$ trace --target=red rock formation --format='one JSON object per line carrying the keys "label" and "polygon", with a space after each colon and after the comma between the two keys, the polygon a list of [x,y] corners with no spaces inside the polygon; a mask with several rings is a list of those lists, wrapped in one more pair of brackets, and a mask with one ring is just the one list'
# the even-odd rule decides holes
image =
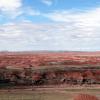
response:
{"label": "red rock formation", "polygon": [[[32,77],[33,80],[37,80],[41,79],[42,75],[40,73],[36,73],[32,75],[29,76],[28,74],[30,74],[30,70],[27,70],[27,72],[25,75],[25,70],[23,70],[24,68],[31,67],[29,68],[34,67],[34,69],[40,68],[45,66],[47,68],[52,68],[56,66],[56,65],[60,67],[63,71],[59,70],[58,71],[52,70],[50,73],[49,69],[46,73],[47,76],[45,77],[48,79],[50,79],[50,81],[55,81],[63,82],[67,83],[69,81],[73,83],[74,81],[75,83],[77,79],[78,81],[76,82],[81,83],[81,82],[86,83],[82,81],[85,79],[89,79],[90,84],[91,83],[95,81],[96,81],[100,82],[100,70],[96,69],[95,71],[91,71],[90,69],[82,70],[83,67],[86,66],[89,68],[91,65],[94,69],[96,67],[94,66],[100,65],[100,56],[95,55],[91,55],[87,53],[78,53],[58,52],[60,53],[54,52],[42,52],[44,53],[38,52],[35,53],[3,53],[1,54],[0,52],[0,66],[1,68],[8,67],[17,68],[17,67],[22,69],[21,72],[20,73],[20,77],[23,78],[27,76],[28,77]],[[70,69],[72,67],[79,68],[78,71],[72,71],[72,69],[65,71],[64,71],[65,69],[61,66],[65,65],[67,69],[70,65]],[[9,71],[8,75],[6,71],[6,77],[8,77],[10,73],[11,74]],[[1,76],[4,73],[0,72]]]}
{"label": "red rock formation", "polygon": [[100,56],[95,55],[91,55],[89,54],[88,56],[88,53],[84,54],[85,53],[78,53],[80,54],[76,53],[60,52],[59,53],[53,52],[54,53],[50,52],[41,53],[35,52],[37,53],[3,53],[1,54],[0,52],[0,67],[6,66],[23,67],[27,67],[31,65],[36,67],[39,66],[44,66],[59,65],[81,65],[80,67],[84,65],[100,65]]}

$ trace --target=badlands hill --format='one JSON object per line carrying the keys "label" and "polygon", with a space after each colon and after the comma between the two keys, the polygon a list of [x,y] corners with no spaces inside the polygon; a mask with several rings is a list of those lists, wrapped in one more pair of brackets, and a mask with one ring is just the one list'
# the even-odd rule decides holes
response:
{"label": "badlands hill", "polygon": [[62,84],[71,85],[82,85],[86,84],[89,85],[91,84],[100,85],[100,53],[98,52],[1,52],[0,55],[0,68],[1,66],[0,73],[0,78],[1,83],[9,84],[20,85],[58,85]]}
{"label": "badlands hill", "polygon": [[66,66],[68,65],[68,66],[72,65],[76,66],[80,66],[81,67],[85,65],[92,66],[99,66],[100,64],[100,52],[49,52],[45,51],[47,52],[0,52],[0,67],[10,66],[19,67],[27,67],[31,66],[35,67],[50,66],[56,65],[59,66],[64,66],[62,65]]}

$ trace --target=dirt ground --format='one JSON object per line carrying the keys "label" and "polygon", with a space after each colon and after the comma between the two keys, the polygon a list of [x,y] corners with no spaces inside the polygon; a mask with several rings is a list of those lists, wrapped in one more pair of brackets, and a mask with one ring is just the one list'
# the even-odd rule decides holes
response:
{"label": "dirt ground", "polygon": [[90,89],[92,88],[80,88],[82,89],[78,88],[77,89],[75,88],[39,88],[35,89],[32,90],[30,89],[24,90],[18,89],[14,90],[16,89],[12,90],[0,90],[0,100],[73,100],[74,96],[75,96],[80,93],[83,93],[93,95],[99,98],[100,100],[100,89],[98,88]]}

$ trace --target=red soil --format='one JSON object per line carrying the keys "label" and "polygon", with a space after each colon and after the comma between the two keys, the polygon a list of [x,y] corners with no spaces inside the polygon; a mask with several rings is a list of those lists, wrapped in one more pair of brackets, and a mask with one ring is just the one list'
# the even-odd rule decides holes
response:
{"label": "red soil", "polygon": [[85,94],[81,94],[77,95],[74,99],[75,100],[100,100],[96,97],[91,95]]}
{"label": "red soil", "polygon": [[87,53],[81,52],[83,53],[79,52],[30,52],[24,53],[4,52],[5,53],[0,53],[0,67],[8,66],[21,67],[28,67],[30,65],[37,67],[39,66],[60,65],[87,65],[85,64],[90,65],[100,65],[100,53],[93,53],[85,52]]}
{"label": "red soil", "polygon": [[[82,69],[84,65],[94,66],[95,67],[96,65],[100,65],[100,57],[100,53],[98,53],[99,55],[98,55],[94,53],[93,54],[91,53],[71,52],[36,52],[20,53],[15,53],[11,52],[7,53],[3,52],[5,53],[0,53],[0,66],[2,70],[1,69],[1,77],[4,74],[5,77],[6,75],[7,79],[11,73],[7,71],[6,73],[7,74],[3,73],[4,68],[2,69],[2,67],[7,67],[10,66],[16,68],[14,67],[19,67],[23,69],[21,73],[18,74],[22,77],[29,76],[32,73],[29,73],[30,71],[26,71],[28,72],[29,75],[24,74],[26,73],[25,67],[34,67],[35,68],[44,66],[47,67],[49,66],[50,67],[57,65],[63,69],[62,65],[67,66],[67,65],[72,67],[78,66],[81,67],[80,70]],[[81,82],[79,82],[84,80],[82,79],[91,79],[90,83],[92,84],[94,82],[100,82],[100,70],[97,69],[93,71],[86,69],[88,70],[82,71],[76,71],[74,72],[70,70],[71,71],[64,71],[66,72],[60,71],[58,71],[58,72],[54,70],[50,72],[50,70],[49,69],[46,73],[47,78],[51,80],[51,82],[53,82],[52,80],[56,78],[58,78],[58,82],[60,79],[60,82],[65,82],[62,80],[64,80],[68,79],[73,80],[77,79],[80,85]],[[36,73],[32,75],[32,79],[35,80],[40,80],[43,75],[40,73]],[[83,100],[82,98],[81,100]]]}

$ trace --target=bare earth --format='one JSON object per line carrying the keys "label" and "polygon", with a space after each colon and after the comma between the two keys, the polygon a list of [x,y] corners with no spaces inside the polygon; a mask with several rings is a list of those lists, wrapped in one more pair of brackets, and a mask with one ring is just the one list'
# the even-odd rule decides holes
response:
{"label": "bare earth", "polygon": [[[0,67],[9,67],[9,66],[14,68],[17,67],[24,68],[22,67],[27,67],[31,65],[35,68],[39,68],[44,67],[48,68],[49,67],[53,67],[53,64],[58,65],[61,67],[66,65],[70,66],[75,65],[80,67],[80,68],[84,66],[94,66],[92,67],[99,66],[100,64],[100,52],[62,52],[58,53],[54,52],[55,53],[49,52],[34,52],[17,53],[11,52],[13,53],[7,52],[1,52],[0,55]],[[73,99],[77,94],[82,93],[93,95],[99,98],[100,100],[100,85],[98,86],[93,86],[87,87],[85,86],[81,87],[77,86],[73,87],[69,86],[69,88],[67,85],[67,87],[63,85],[62,87],[52,86],[54,87],[41,87],[37,88],[33,87],[26,89],[16,89],[0,90],[0,100],[73,100]],[[100,72],[98,72],[99,73],[100,75]]]}
{"label": "bare earth", "polygon": [[100,88],[75,88],[77,87],[73,88],[73,87],[71,88],[34,88],[33,90],[29,89],[23,90],[19,89],[15,90],[16,89],[12,90],[14,89],[10,90],[1,90],[0,93],[0,100],[73,100],[74,97],[78,94],[83,93],[93,95],[99,98],[100,100]]}

